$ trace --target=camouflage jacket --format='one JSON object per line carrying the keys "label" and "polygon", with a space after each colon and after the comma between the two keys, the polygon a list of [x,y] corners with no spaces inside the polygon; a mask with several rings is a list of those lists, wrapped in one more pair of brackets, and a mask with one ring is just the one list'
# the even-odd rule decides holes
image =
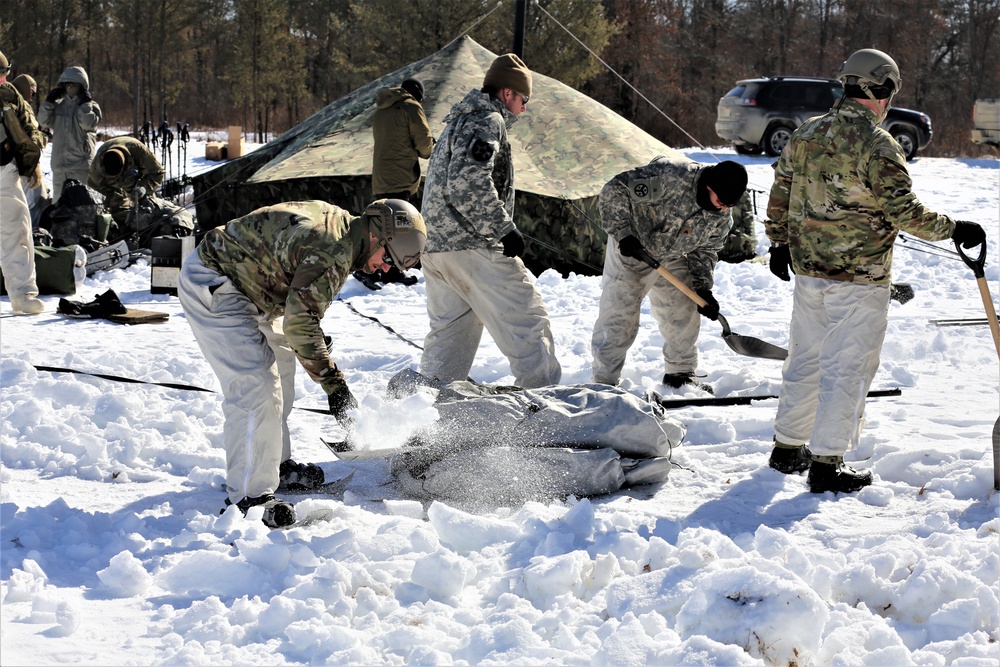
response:
{"label": "camouflage jacket", "polygon": [[604,186],[598,198],[603,227],[609,233],[609,242],[616,242],[629,235],[637,237],[647,251],[659,261],[682,257],[686,258],[693,289],[710,289],[714,283],[713,272],[718,259],[718,254],[732,225],[732,218],[728,212],[703,210],[696,201],[697,182],[704,165],[688,160],[671,160],[660,158],[646,165],[618,174]]}
{"label": "camouflage jacket", "polygon": [[478,90],[471,90],[463,100],[453,106],[445,120],[447,125],[436,144],[430,160],[426,177],[421,211],[426,221],[428,236],[424,252],[443,252],[481,248],[500,247],[499,239],[515,229],[512,217],[514,204],[513,163],[507,131],[516,118],[500,101]]}
{"label": "camouflage jacket", "polygon": [[747,190],[737,204],[729,208],[734,224],[725,239],[723,248],[718,253],[719,260],[731,263],[736,263],[755,258],[757,241],[754,212],[755,204],[752,198],[752,190]]}
{"label": "camouflage jacket", "polygon": [[[17,89],[9,82],[2,82],[0,86],[0,103],[4,107],[11,106],[23,132],[37,148],[40,153],[33,156],[37,158],[46,144],[45,136],[40,130],[37,122],[29,104],[23,99]],[[11,132],[4,128],[3,144],[0,148],[0,154],[5,165],[11,159],[17,159],[19,172],[23,176],[28,176],[35,167],[31,165],[32,170],[23,169],[29,173],[21,173],[23,155],[18,152],[17,145]],[[0,113],[0,122],[4,121]]]}
{"label": "camouflage jacket", "polygon": [[376,96],[376,109],[372,122],[374,145],[372,172],[372,192],[378,194],[407,191],[412,194],[417,191],[421,173],[418,157],[430,158],[434,143],[422,105],[401,87],[382,89]]}
{"label": "camouflage jacket", "polygon": [[809,120],[796,130],[775,166],[775,179],[771,189],[765,230],[772,243],[789,245],[793,270],[801,275],[872,284],[890,284],[892,247],[899,230],[923,239],[934,241],[950,238],[955,226],[953,219],[928,210],[914,195],[902,150],[887,132],[879,127],[877,114],[858,102],[847,98],[840,108]]}
{"label": "camouflage jacket", "polygon": [[53,137],[52,142],[51,167],[55,170],[65,170],[83,167],[88,167],[95,153],[96,141],[96,129],[102,118],[102,111],[97,102],[91,100],[81,105],[76,99],[67,96],[56,102],[42,101],[37,117],[39,125],[51,129]]}
{"label": "camouflage jacket", "polygon": [[223,274],[270,320],[284,315],[283,330],[290,346],[309,375],[329,393],[344,383],[343,375],[329,355],[320,323],[327,309],[352,271],[363,268],[368,258],[370,243],[367,227],[347,211],[322,201],[309,201],[284,203],[262,208],[208,232],[198,247],[199,258],[206,266]]}
{"label": "camouflage jacket", "polygon": [[[108,208],[112,210],[127,209],[132,207],[131,194],[137,184],[143,186],[150,197],[163,182],[164,170],[156,156],[140,141],[131,137],[116,137],[106,142],[98,149],[90,166],[88,185],[105,196]],[[111,175],[106,172],[103,163],[103,155],[114,147],[124,150],[126,154],[126,165],[119,175]]]}

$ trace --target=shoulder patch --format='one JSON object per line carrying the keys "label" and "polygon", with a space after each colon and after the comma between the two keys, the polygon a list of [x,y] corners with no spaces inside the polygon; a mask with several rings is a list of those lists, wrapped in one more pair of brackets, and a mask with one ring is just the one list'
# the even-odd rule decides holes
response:
{"label": "shoulder patch", "polygon": [[477,162],[486,163],[492,158],[495,151],[491,143],[477,136],[473,140],[469,146],[468,153],[470,158]]}
{"label": "shoulder patch", "polygon": [[626,184],[631,199],[636,202],[646,202],[658,198],[661,194],[658,182],[653,179],[644,178],[629,180]]}

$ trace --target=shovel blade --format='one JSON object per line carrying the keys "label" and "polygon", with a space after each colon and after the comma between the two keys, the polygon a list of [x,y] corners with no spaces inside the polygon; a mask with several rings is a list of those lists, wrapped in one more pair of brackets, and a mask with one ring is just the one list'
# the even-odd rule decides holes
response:
{"label": "shovel blade", "polygon": [[740,355],[757,358],[777,360],[785,360],[788,354],[787,350],[757,338],[731,333],[723,333],[723,339],[731,349]]}

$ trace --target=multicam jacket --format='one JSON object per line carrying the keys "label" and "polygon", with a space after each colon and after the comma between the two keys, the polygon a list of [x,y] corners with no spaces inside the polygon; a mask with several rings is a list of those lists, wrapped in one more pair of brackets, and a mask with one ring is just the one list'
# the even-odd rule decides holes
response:
{"label": "multicam jacket", "polygon": [[352,271],[363,268],[367,262],[370,243],[367,227],[345,210],[321,201],[308,201],[284,203],[262,208],[208,232],[198,247],[198,254],[204,265],[228,277],[238,289],[252,301],[267,319],[284,316],[283,330],[290,346],[309,375],[329,393],[344,383],[343,375],[329,355],[320,323],[327,309]]}
{"label": "multicam jacket", "polygon": [[[131,195],[137,183],[143,186],[151,196],[163,182],[164,170],[156,156],[140,141],[131,137],[117,137],[106,142],[98,149],[90,166],[88,185],[106,197],[108,207],[113,210],[132,207]],[[119,175],[111,175],[106,172],[103,165],[103,155],[114,147],[124,150],[126,154],[126,165]]]}
{"label": "multicam jacket", "polygon": [[606,184],[599,195],[599,206],[603,226],[611,238],[609,242],[616,242],[629,235],[635,236],[652,256],[660,261],[681,257],[687,258],[693,289],[710,289],[714,284],[713,272],[718,259],[718,254],[732,225],[732,218],[728,212],[703,210],[697,202],[697,184],[701,171],[707,166],[688,160],[672,160],[661,158],[648,164],[619,174]]}
{"label": "multicam jacket", "polygon": [[445,120],[447,125],[436,144],[430,160],[425,181],[422,209],[428,234],[424,253],[499,247],[499,239],[515,229],[512,217],[514,204],[513,163],[507,131],[517,118],[500,101],[474,88],[461,101],[453,106]]}
{"label": "multicam jacket", "polygon": [[892,246],[899,231],[905,231],[923,239],[934,241],[950,238],[956,225],[951,218],[930,211],[914,196],[902,149],[887,132],[878,126],[878,115],[858,102],[847,98],[840,108],[809,120],[796,130],[775,166],[775,179],[771,189],[765,230],[772,243],[789,245],[794,273],[801,275],[870,284],[889,284],[891,277]]}
{"label": "multicam jacket", "polygon": [[[39,150],[45,147],[46,143],[45,137],[40,130],[30,106],[20,95],[16,88],[9,82],[2,82],[0,86],[0,105],[12,107],[14,113],[23,131]],[[25,168],[22,174],[22,156],[20,156],[11,130],[3,129],[4,138],[0,150],[0,163],[5,165],[16,158],[18,162],[19,173],[23,176],[30,175],[35,165],[31,165],[31,169]],[[0,113],[0,123],[4,122]]]}
{"label": "multicam jacket", "polygon": [[412,194],[417,191],[420,178],[420,165],[417,157],[430,158],[434,142],[421,104],[400,86],[381,90],[376,96],[377,109],[373,117],[372,129],[374,142],[372,177],[372,191],[376,194],[393,193],[407,191]]}

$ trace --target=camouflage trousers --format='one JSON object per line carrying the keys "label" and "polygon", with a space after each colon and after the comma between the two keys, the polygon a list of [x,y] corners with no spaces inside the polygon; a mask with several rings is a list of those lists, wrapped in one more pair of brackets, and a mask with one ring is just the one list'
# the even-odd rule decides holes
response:
{"label": "camouflage trousers", "polygon": [[[628,351],[638,335],[642,302],[648,293],[652,316],[657,323],[663,342],[662,349],[665,373],[694,373],[698,366],[697,341],[700,331],[700,318],[695,303],[641,260],[622,256],[613,237],[606,247],[599,312],[592,338],[593,370],[595,382],[613,385],[617,384],[624,366]],[[660,264],[684,282],[689,284],[689,273],[686,258],[668,258]]]}
{"label": "camouflage trousers", "polygon": [[228,278],[204,266],[196,251],[184,258],[178,285],[178,294],[185,316],[206,359],[219,379],[222,388],[224,417],[223,440],[226,451],[226,486],[230,501],[236,503],[244,498],[273,493],[279,484],[279,465],[291,456],[287,420],[293,404],[296,359],[282,331],[281,320],[265,318],[250,300],[236,288]]}
{"label": "camouflage trousers", "polygon": [[520,258],[507,258],[498,250],[473,249],[453,252],[423,254],[421,263],[425,281],[430,330],[425,339],[420,372],[427,377],[447,382],[467,379],[479,347],[484,326],[500,350],[508,359],[515,384],[529,389],[558,383],[561,378],[561,367],[556,357],[550,322],[540,294]]}
{"label": "camouflage trousers", "polygon": [[17,169],[16,163],[12,160],[9,164],[0,166],[0,264],[7,293],[13,297],[34,297],[38,295],[34,258],[34,246],[31,233],[31,223],[27,201]]}
{"label": "camouflage trousers", "polygon": [[886,331],[890,291],[887,285],[856,284],[800,275],[795,277],[788,357],[784,364],[775,425],[775,438],[789,445],[808,444],[813,455],[841,456],[856,445],[862,429],[866,396],[879,365],[880,354]]}

